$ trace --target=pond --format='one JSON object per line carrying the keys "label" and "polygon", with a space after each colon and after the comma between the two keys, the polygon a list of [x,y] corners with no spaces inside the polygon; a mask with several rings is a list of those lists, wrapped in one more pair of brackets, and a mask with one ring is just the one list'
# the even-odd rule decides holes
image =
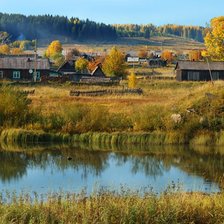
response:
{"label": "pond", "polygon": [[210,153],[211,150],[194,150],[187,147],[155,147],[142,150],[120,150],[117,152],[87,149],[77,147],[63,146],[52,146],[50,147],[40,146],[35,148],[31,147],[10,148],[13,150],[3,149],[0,150],[0,191],[18,191],[45,193],[62,191],[65,192],[79,192],[84,189],[89,193],[97,190],[103,187],[111,190],[115,190],[119,191],[122,187],[133,190],[144,190],[144,188],[151,189],[156,193],[161,193],[174,184],[184,191],[219,192],[223,185],[222,180],[224,172],[224,155],[219,152]]}

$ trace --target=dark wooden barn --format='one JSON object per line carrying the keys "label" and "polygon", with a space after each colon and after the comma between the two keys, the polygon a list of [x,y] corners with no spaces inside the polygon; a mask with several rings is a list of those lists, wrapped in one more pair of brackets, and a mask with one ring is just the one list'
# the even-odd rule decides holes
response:
{"label": "dark wooden barn", "polygon": [[181,81],[211,81],[211,76],[213,80],[224,80],[224,62],[209,62],[209,63],[201,61],[200,62],[192,61],[178,61],[175,68],[176,72],[176,80]]}
{"label": "dark wooden barn", "polygon": [[92,72],[91,75],[93,77],[106,77],[100,66],[99,65],[97,66],[96,67]]}
{"label": "dark wooden barn", "polygon": [[[41,78],[45,78],[49,76],[51,71],[50,70],[50,63],[48,59],[38,58],[35,61],[35,58],[23,56],[4,56],[0,57],[0,79],[12,80],[17,81],[34,81],[36,78],[36,82],[41,80]],[[35,73],[35,69],[36,71],[36,76]]]}
{"label": "dark wooden barn", "polygon": [[60,72],[64,74],[65,75],[69,75],[75,73],[76,73],[75,64],[75,62],[76,60],[71,59],[73,60],[68,60],[63,63],[57,70],[57,72]]}
{"label": "dark wooden barn", "polygon": [[67,60],[69,61],[65,61],[58,69],[57,72],[59,72],[63,74],[65,76],[69,77],[69,80],[76,82],[78,82],[82,79],[84,78],[85,79],[91,78],[91,79],[95,77],[99,77],[104,78],[105,76],[105,75],[100,66],[96,66],[96,68],[91,73],[87,71],[82,73],[81,73],[75,69],[75,60]]}

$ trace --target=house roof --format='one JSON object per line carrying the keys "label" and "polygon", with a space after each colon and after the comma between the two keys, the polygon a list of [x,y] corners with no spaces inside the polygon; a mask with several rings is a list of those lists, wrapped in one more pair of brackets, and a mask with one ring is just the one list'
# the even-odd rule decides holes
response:
{"label": "house roof", "polygon": [[50,64],[48,59],[41,58],[37,58],[36,65],[35,64],[35,60],[34,58],[26,57],[4,57],[0,58],[0,69],[34,69],[36,66],[36,69],[41,70],[49,70],[50,68]]}
{"label": "house roof", "polygon": [[73,59],[71,60],[66,60],[61,64],[57,70],[57,71],[64,70],[72,72],[76,71],[75,70],[75,60]]}
{"label": "house roof", "polygon": [[224,62],[209,62],[209,66],[207,62],[199,61],[200,62],[190,61],[178,61],[176,65],[175,70],[177,69],[184,70],[208,70],[210,66],[211,71],[212,70],[213,70],[220,71],[218,70],[224,71]]}
{"label": "house roof", "polygon": [[103,73],[103,72],[100,66],[98,64],[93,71],[92,70],[91,75],[94,75],[98,70]]}

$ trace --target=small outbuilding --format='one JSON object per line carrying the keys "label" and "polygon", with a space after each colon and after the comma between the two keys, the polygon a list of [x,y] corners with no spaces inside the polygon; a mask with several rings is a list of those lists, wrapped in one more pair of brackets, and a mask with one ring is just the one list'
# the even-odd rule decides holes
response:
{"label": "small outbuilding", "polygon": [[220,80],[224,80],[224,62],[207,62],[209,63],[202,61],[178,61],[175,68],[176,74],[176,80],[181,81],[203,81]]}

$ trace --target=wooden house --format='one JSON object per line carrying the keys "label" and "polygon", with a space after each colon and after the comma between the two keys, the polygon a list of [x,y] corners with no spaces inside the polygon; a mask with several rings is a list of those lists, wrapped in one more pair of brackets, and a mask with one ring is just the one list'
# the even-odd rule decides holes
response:
{"label": "wooden house", "polygon": [[92,77],[103,77],[101,78],[106,77],[99,64],[97,67],[96,65],[96,68],[92,71],[91,76]]}
{"label": "wooden house", "polygon": [[176,80],[181,81],[203,81],[218,80],[224,80],[224,62],[209,62],[209,63],[201,61],[198,62],[194,61],[178,61],[175,68],[176,74]]}
{"label": "wooden house", "polygon": [[[41,79],[49,76],[51,71],[50,70],[50,64],[48,59],[38,58],[35,60],[36,59],[32,57],[22,56],[3,56],[1,57],[0,58],[0,79],[12,80],[17,81],[34,81],[32,80],[40,81]],[[35,75],[35,71],[36,69],[36,73]]]}
{"label": "wooden house", "polygon": [[62,75],[69,75],[77,72],[75,68],[75,60],[71,59],[73,60],[66,60],[57,70],[57,72],[60,72],[64,74]]}
{"label": "wooden house", "polygon": [[58,68],[57,72],[59,72],[63,74],[65,76],[69,77],[69,80],[76,82],[80,82],[80,80],[84,78],[84,79],[91,78],[91,79],[95,77],[101,77],[101,78],[105,77],[105,75],[100,66],[98,65],[91,73],[86,70],[87,71],[80,73],[82,72],[77,71],[75,67],[75,59],[71,60],[68,60],[66,61]]}

